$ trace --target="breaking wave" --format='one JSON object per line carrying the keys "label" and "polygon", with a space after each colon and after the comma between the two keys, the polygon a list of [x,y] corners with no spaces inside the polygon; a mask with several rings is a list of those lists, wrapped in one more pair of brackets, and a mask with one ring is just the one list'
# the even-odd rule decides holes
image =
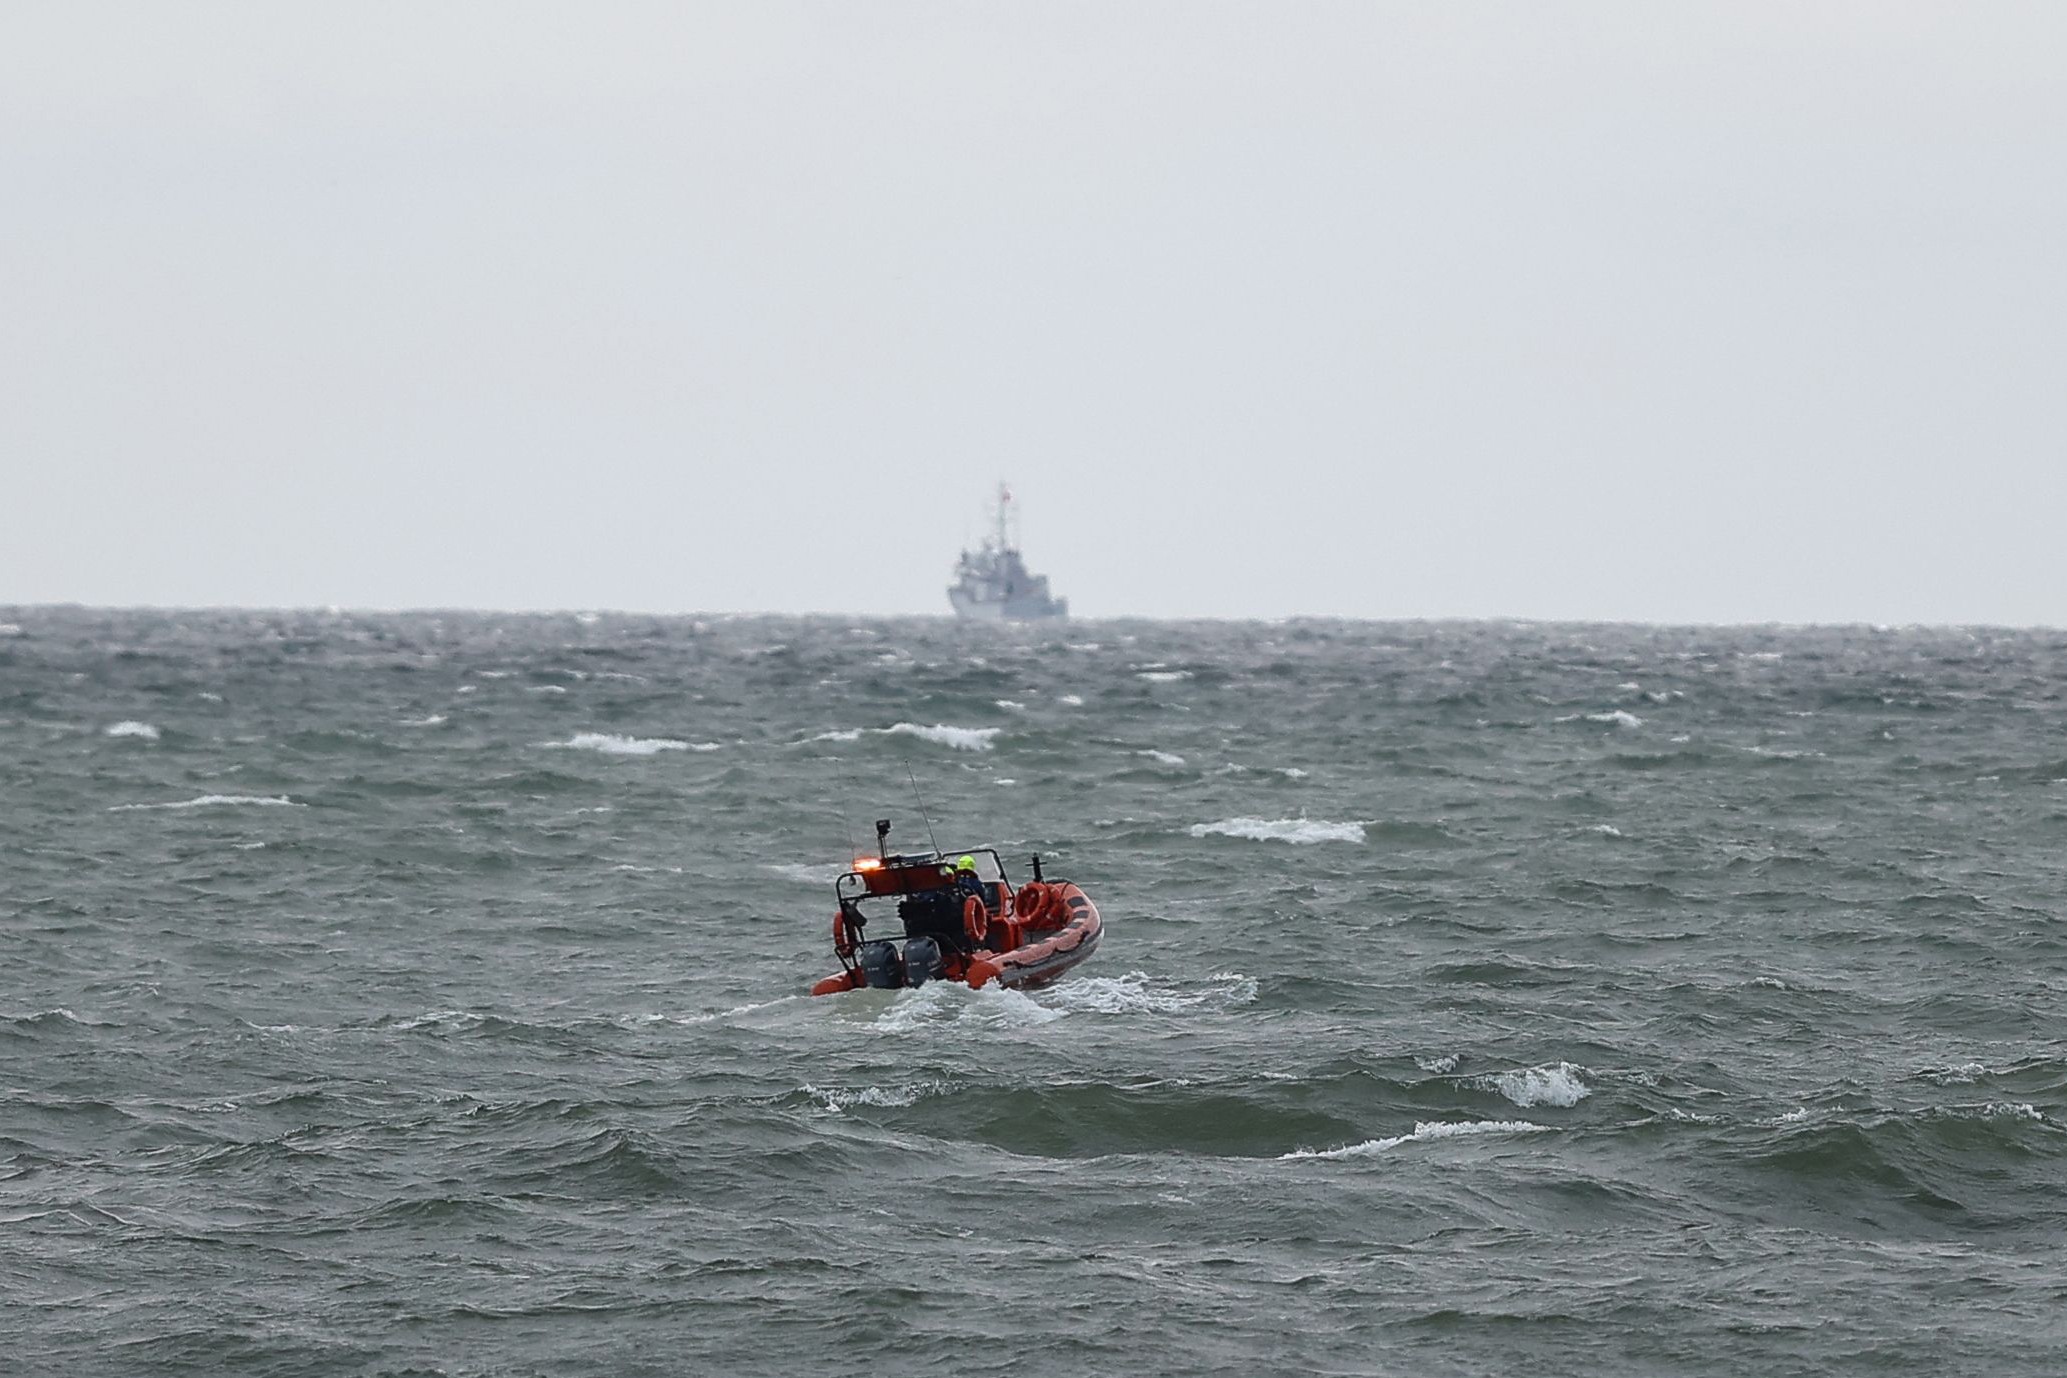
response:
{"label": "breaking wave", "polygon": [[1358,1144],[1329,1150],[1297,1150],[1280,1156],[1282,1160],[1313,1159],[1345,1159],[1381,1153],[1410,1142],[1423,1142],[1458,1137],[1497,1134],[1522,1134],[1546,1131],[1550,1127],[1526,1121],[1418,1122],[1410,1134],[1368,1140]]}
{"label": "breaking wave", "polygon": [[892,1108],[907,1108],[926,1096],[951,1090],[944,1082],[921,1082],[898,1087],[820,1087],[807,1083],[799,1089],[820,1102],[828,1112],[838,1114],[853,1106]]}
{"label": "breaking wave", "polygon": [[301,807],[305,806],[284,796],[258,796],[210,794],[186,801],[153,803],[139,803],[110,806],[108,811],[181,810],[206,807],[247,805]]}
{"label": "breaking wave", "polygon": [[1521,1069],[1474,1078],[1472,1084],[1500,1094],[1518,1106],[1525,1108],[1541,1105],[1569,1107],[1588,1097],[1592,1092],[1577,1074],[1582,1070],[1569,1063],[1560,1063],[1553,1066]]}
{"label": "breaking wave", "polygon": [[718,743],[692,743],[676,739],[640,738],[617,734],[582,731],[565,741],[541,743],[544,748],[588,750],[611,755],[636,756],[651,756],[663,751],[711,752],[720,749]]}
{"label": "breaking wave", "polygon": [[1266,820],[1250,817],[1240,817],[1216,822],[1193,825],[1189,830],[1191,836],[1198,838],[1219,834],[1243,839],[1277,841],[1300,845],[1333,841],[1359,843],[1366,841],[1365,827],[1362,823],[1299,819]]}
{"label": "breaking wave", "polygon": [[105,729],[105,735],[112,737],[137,737],[142,739],[156,741],[160,736],[160,730],[153,724],[132,720],[126,720],[113,724]]}
{"label": "breaking wave", "polygon": [[908,722],[901,722],[880,731],[887,735],[910,735],[927,741],[965,751],[986,751],[992,749],[992,742],[1001,730],[996,728],[966,728],[940,724],[925,726]]}

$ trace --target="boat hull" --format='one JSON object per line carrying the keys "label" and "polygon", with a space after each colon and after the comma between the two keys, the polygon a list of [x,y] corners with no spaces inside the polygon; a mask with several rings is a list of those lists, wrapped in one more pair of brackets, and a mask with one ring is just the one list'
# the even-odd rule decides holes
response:
{"label": "boat hull", "polygon": [[[1095,953],[1102,939],[1102,916],[1087,894],[1072,882],[1054,882],[1045,887],[1052,893],[1041,914],[1024,927],[1015,946],[1003,951],[980,950],[965,957],[957,953],[942,976],[977,989],[992,985],[1020,990],[1045,985],[1081,964]],[[826,995],[865,987],[859,968],[827,976],[811,988],[814,995]]]}
{"label": "boat hull", "polygon": [[1074,883],[1062,882],[1053,887],[1061,896],[1060,907],[1067,916],[1059,927],[1029,929],[1025,941],[1007,952],[979,954],[971,959],[964,979],[972,988],[992,984],[1014,989],[1043,985],[1069,971],[1094,954],[1102,938],[1102,918],[1091,899]]}

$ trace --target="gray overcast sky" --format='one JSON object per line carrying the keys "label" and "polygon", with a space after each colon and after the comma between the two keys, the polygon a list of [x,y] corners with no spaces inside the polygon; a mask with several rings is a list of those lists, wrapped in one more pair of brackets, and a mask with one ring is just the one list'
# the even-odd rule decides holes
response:
{"label": "gray overcast sky", "polygon": [[0,462],[8,505],[0,602],[944,612],[949,566],[1000,476],[1022,496],[1027,556],[1084,615],[1510,616],[1709,621],[2067,621],[2067,5],[1854,3],[1160,4],[110,4],[14,2],[0,10]]}

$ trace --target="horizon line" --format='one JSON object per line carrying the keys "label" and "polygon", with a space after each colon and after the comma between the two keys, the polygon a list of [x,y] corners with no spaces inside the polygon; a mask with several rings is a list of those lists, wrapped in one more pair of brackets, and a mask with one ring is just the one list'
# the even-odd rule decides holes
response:
{"label": "horizon line", "polygon": [[1257,614],[1140,614],[1078,615],[1002,623],[960,618],[951,612],[861,612],[838,610],[659,610],[601,606],[508,607],[431,604],[392,605],[199,603],[195,604],[113,603],[59,602],[0,603],[0,614],[79,611],[115,613],[291,613],[348,616],[463,615],[529,617],[640,617],[674,619],[843,619],[851,621],[936,621],[975,626],[1008,625],[1031,627],[1060,624],[1138,622],[1256,624],[1323,622],[1381,625],[1512,624],[1543,626],[1639,627],[1667,629],[1889,630],[1994,631],[2064,631],[2067,624],[2045,622],[1821,620],[1659,620],[1611,617],[1463,614],[1376,615],[1319,613]]}

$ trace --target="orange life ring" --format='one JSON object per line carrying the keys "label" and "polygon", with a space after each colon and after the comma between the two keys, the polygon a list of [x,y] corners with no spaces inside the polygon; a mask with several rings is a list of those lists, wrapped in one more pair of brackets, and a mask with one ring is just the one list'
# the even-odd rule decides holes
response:
{"label": "orange life ring", "polygon": [[856,949],[844,912],[836,910],[833,920],[833,939],[836,953],[842,957],[851,957]]}
{"label": "orange life ring", "polygon": [[1038,917],[1046,898],[1047,888],[1044,883],[1037,881],[1030,881],[1019,889],[1014,902],[1015,912],[1025,921],[1031,921]]}
{"label": "orange life ring", "polygon": [[971,895],[965,902],[963,913],[964,931],[971,943],[982,943],[988,935],[990,920],[988,910],[981,899]]}

